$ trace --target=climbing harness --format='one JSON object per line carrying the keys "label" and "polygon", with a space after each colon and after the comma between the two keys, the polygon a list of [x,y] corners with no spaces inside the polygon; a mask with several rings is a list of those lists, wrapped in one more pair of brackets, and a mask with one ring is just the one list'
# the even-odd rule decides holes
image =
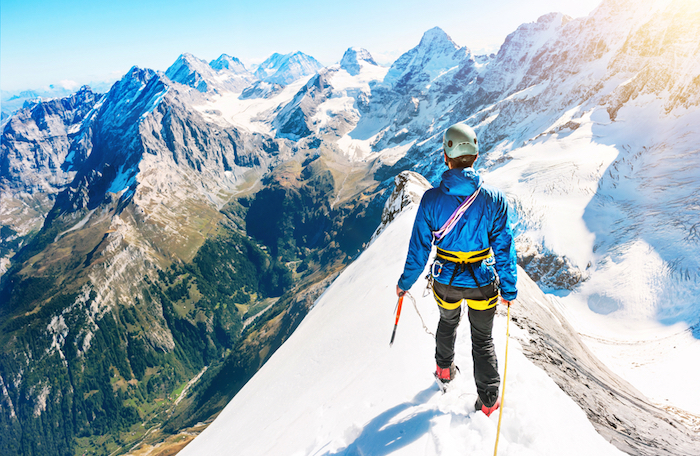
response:
{"label": "climbing harness", "polygon": [[426,276],[427,284],[425,289],[423,293],[424,298],[428,296],[433,289],[433,283],[435,278],[439,276],[442,272],[443,267],[444,263],[441,262],[436,258],[431,266],[430,271]]}
{"label": "climbing harness", "polygon": [[436,254],[436,258],[457,263],[463,263],[467,264],[480,262],[493,256],[493,253],[490,247],[481,250],[469,252],[459,252],[447,251],[437,246]]}
{"label": "climbing harness", "polygon": [[469,307],[476,310],[485,310],[495,306],[498,302],[498,296],[488,296],[476,276],[474,269],[474,264],[484,262],[492,261],[494,254],[490,247],[481,250],[470,252],[453,252],[442,249],[438,247],[436,253],[436,257],[426,278],[427,282],[426,288],[423,295],[425,297],[432,291],[435,299],[441,307],[450,310],[457,308],[461,304],[461,300],[455,303],[448,303],[435,293],[433,285],[435,280],[442,272],[444,266],[448,263],[454,264],[454,268],[448,284],[451,286],[456,276],[468,270],[470,274],[481,294],[484,299],[468,299],[466,300]]}
{"label": "climbing harness", "polygon": [[507,364],[508,356],[509,325],[510,319],[510,304],[509,302],[507,313],[507,328],[506,341],[505,354],[504,367],[502,388],[497,432],[494,451],[494,456],[497,456],[497,451],[500,433],[502,413],[504,406],[505,389],[506,381]]}
{"label": "climbing harness", "polygon": [[461,299],[456,302],[448,302],[442,299],[433,288],[433,296],[437,302],[439,306],[447,310],[453,310],[458,308],[461,304],[463,300],[466,301],[468,307],[475,310],[486,310],[495,306],[498,302],[498,295],[483,300],[469,299]]}

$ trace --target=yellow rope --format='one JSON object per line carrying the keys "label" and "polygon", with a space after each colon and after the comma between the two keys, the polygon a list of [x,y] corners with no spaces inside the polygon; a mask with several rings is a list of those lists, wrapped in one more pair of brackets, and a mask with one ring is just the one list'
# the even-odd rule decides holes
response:
{"label": "yellow rope", "polygon": [[503,378],[501,399],[497,432],[494,451],[494,456],[497,456],[497,451],[500,433],[502,413],[504,406],[505,387],[507,366],[508,350],[509,331],[510,313],[510,304],[508,304],[507,319],[507,327],[505,355],[504,368]]}

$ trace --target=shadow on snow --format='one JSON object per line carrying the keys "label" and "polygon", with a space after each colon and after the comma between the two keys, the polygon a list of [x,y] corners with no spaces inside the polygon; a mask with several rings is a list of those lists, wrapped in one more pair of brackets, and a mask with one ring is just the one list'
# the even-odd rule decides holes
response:
{"label": "shadow on snow", "polygon": [[357,438],[346,447],[332,453],[328,452],[322,456],[341,455],[347,456],[364,455],[383,456],[394,452],[416,441],[430,430],[432,419],[445,413],[435,409],[425,410],[412,414],[397,422],[389,424],[402,413],[412,407],[424,404],[440,390],[433,384],[431,387],[420,392],[410,401],[395,406],[382,413],[366,424]]}

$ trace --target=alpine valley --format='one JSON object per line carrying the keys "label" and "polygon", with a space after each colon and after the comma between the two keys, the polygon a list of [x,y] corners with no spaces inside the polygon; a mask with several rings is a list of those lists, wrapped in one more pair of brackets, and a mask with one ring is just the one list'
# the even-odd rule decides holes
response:
{"label": "alpine valley", "polygon": [[[349,48],[337,64],[325,67],[305,53],[275,54],[254,69],[225,54],[210,63],[184,53],[164,72],[133,67],[104,94],[85,86],[66,98],[36,99],[2,120],[0,178],[0,455],[175,454],[218,417],[236,421],[236,404],[255,410],[256,395],[235,396],[243,388],[275,388],[268,379],[286,373],[279,349],[304,319],[305,340],[314,340],[307,328],[345,322],[313,307],[334,297],[351,310],[356,296],[385,296],[394,286],[406,252],[387,233],[404,233],[410,224],[401,212],[444,172],[441,143],[443,130],[457,121],[475,126],[480,142],[479,169],[486,183],[504,189],[514,209],[523,303],[514,320],[529,336],[521,339],[523,353],[569,395],[604,439],[628,454],[697,454],[700,419],[700,366],[700,210],[700,2],[693,0],[604,0],[589,16],[575,19],[553,12],[510,33],[496,55],[475,55],[438,28],[427,30],[418,44],[388,67],[378,66],[367,49]],[[398,274],[381,285],[353,270],[379,262]],[[186,451],[211,455],[217,440],[214,425]],[[323,442],[296,441],[304,455],[321,451]],[[255,454],[259,441],[242,450],[231,443],[230,454]],[[343,358],[318,375],[341,373]],[[394,297],[373,303],[391,311]],[[532,454],[563,454],[563,449],[539,450]],[[426,283],[419,281],[412,293],[418,297]],[[357,333],[358,350],[370,350]],[[266,413],[260,406],[250,424]]]}

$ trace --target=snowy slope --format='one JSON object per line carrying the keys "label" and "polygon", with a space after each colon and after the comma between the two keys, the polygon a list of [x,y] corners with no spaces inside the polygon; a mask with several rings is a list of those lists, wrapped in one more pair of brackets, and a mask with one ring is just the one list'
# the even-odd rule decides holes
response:
{"label": "snowy slope", "polygon": [[[425,331],[410,301],[406,299],[393,349],[388,344],[394,320],[395,283],[402,269],[416,207],[412,204],[393,221],[354,263],[346,269],[320,299],[298,329],[205,431],[179,454],[186,455],[265,455],[396,454],[421,455],[492,454],[498,417],[475,412],[473,406],[477,394],[473,385],[468,324],[463,326],[458,334],[456,360],[463,373],[456,382],[456,390],[441,396],[433,378],[434,360],[434,340]],[[499,448],[500,455],[587,455],[623,454],[597,434],[583,411],[542,371],[525,358],[522,347],[514,338],[510,340],[506,399]],[[434,331],[439,316],[432,297],[421,298],[422,280],[412,290],[427,327]],[[500,361],[504,356],[506,318],[500,313],[495,322],[495,341]],[[511,336],[526,337],[515,325],[511,325]],[[543,397],[547,400],[547,414],[541,414]]]}

